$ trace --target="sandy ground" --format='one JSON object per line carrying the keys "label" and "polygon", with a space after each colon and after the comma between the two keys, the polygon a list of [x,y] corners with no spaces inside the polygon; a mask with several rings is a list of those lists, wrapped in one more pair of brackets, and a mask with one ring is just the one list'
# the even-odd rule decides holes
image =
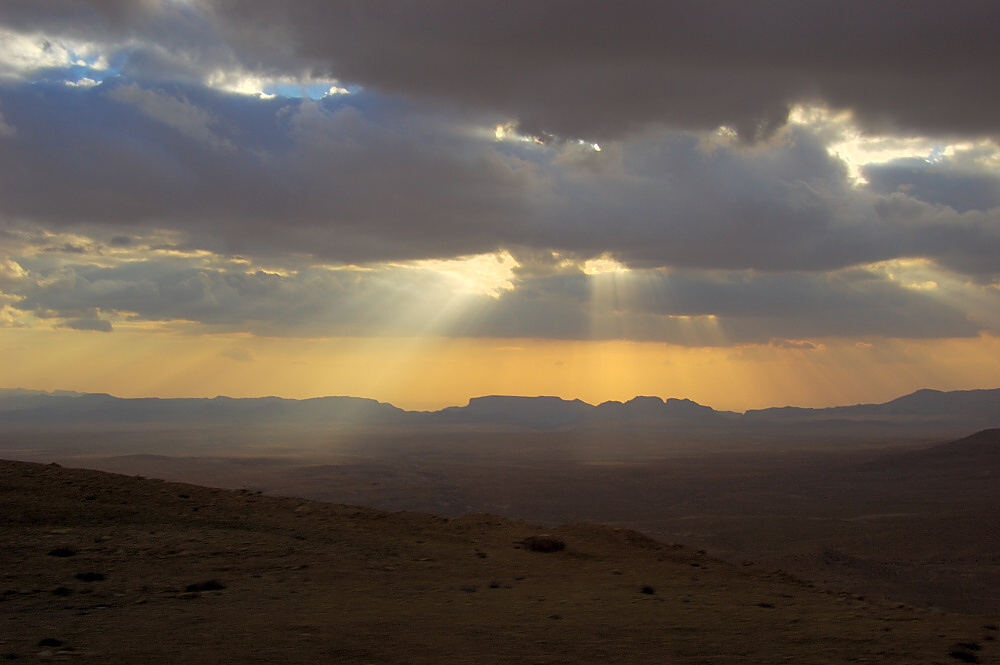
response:
{"label": "sandy ground", "polygon": [[399,511],[420,511],[453,518],[481,511],[552,526],[575,522],[605,523],[637,530],[664,542],[678,542],[740,566],[746,561],[763,570],[786,571],[822,587],[891,602],[970,613],[1000,614],[1000,431],[974,445],[903,439],[679,440],[660,434],[465,431],[337,433],[217,429],[174,428],[106,431],[41,431],[0,433],[0,457],[60,463],[152,477]]}
{"label": "sandy ground", "polygon": [[[728,564],[681,546],[663,544],[626,529],[589,525],[548,528],[486,515],[449,519],[416,513],[396,513],[200,487],[45,465],[0,462],[0,653],[5,660],[119,663],[198,662],[491,663],[917,663],[998,662],[997,618],[890,605],[818,588],[789,576]],[[560,551],[535,551],[526,539],[542,536],[565,545]]]}

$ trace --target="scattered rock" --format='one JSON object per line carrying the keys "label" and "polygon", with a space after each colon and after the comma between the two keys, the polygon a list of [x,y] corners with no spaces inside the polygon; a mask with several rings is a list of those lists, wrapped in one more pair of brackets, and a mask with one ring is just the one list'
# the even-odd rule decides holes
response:
{"label": "scattered rock", "polygon": [[564,541],[547,535],[539,535],[537,536],[530,536],[521,541],[521,545],[532,551],[546,553],[556,552],[564,550],[566,546]]}

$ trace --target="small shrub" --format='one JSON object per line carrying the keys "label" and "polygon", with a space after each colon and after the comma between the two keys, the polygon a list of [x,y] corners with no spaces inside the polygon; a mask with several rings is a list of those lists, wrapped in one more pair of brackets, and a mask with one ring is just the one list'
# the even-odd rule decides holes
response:
{"label": "small shrub", "polygon": [[561,551],[565,549],[565,542],[556,538],[544,535],[538,536],[531,536],[523,540],[521,544],[531,551],[538,552],[548,553]]}
{"label": "small shrub", "polygon": [[186,592],[195,592],[219,590],[225,589],[225,586],[216,580],[213,579],[202,582],[188,585],[186,588]]}
{"label": "small shrub", "polygon": [[68,547],[58,547],[48,552],[48,556],[61,557],[70,557],[75,555],[76,551]]}
{"label": "small shrub", "polygon": [[963,644],[958,644],[949,652],[949,656],[963,662],[970,663],[980,663],[978,656],[970,650]]}
{"label": "small shrub", "polygon": [[656,593],[655,588],[649,585],[643,585],[640,590],[641,593],[649,595],[653,595]]}
{"label": "small shrub", "polygon": [[38,642],[38,646],[43,647],[58,647],[63,645],[63,642],[61,640],[53,638],[43,638]]}
{"label": "small shrub", "polygon": [[105,576],[101,573],[95,572],[83,572],[75,574],[76,579],[85,582],[92,582],[101,581],[105,580]]}

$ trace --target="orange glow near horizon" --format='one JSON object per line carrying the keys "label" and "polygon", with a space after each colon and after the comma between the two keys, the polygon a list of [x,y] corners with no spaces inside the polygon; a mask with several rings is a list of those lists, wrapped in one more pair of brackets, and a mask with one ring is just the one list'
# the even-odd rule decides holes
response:
{"label": "orange glow near horizon", "polygon": [[596,404],[608,400],[627,400],[637,395],[687,398],[719,410],[739,410],[788,405],[816,407],[886,401],[923,387],[946,390],[1000,387],[1000,338],[985,336],[973,339],[844,341],[827,339],[817,348],[782,348],[766,345],[688,347],[621,341],[578,341],[417,338],[327,339],[267,338],[244,335],[199,335],[121,331],[110,334],[62,330],[7,329],[0,329],[0,361],[4,368],[1,387],[110,393],[122,397],[249,397],[271,395],[294,398],[342,395],[369,397],[410,410],[431,410],[465,403],[472,397],[494,394],[523,395],[555,395]]}

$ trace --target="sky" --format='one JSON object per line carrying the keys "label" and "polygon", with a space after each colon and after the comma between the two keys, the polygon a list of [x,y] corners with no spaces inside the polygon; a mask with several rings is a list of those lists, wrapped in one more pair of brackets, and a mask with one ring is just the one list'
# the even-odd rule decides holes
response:
{"label": "sky", "polygon": [[1000,52],[993,45],[1000,3],[867,0],[664,2],[527,1],[5,0],[0,6],[0,387],[107,392],[125,397],[354,395],[416,409],[441,408],[487,394],[554,395],[597,403],[643,395],[688,398],[719,409],[878,403],[921,388],[1000,388]]}

